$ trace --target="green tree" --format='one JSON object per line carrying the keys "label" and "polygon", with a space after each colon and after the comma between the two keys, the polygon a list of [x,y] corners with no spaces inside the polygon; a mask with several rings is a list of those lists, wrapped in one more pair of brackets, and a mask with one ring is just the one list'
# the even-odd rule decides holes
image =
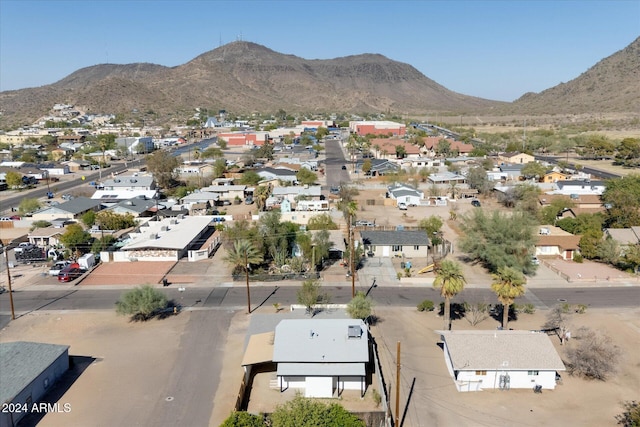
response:
{"label": "green tree", "polygon": [[251,414],[244,411],[234,411],[219,427],[266,427],[262,416]]}
{"label": "green tree", "polygon": [[509,307],[513,302],[515,298],[522,296],[525,292],[525,286],[526,280],[523,274],[514,268],[504,266],[497,269],[497,273],[492,275],[493,279],[491,286],[492,290],[496,293],[498,299],[503,305],[503,314],[502,327],[506,330],[508,326],[508,321]]}
{"label": "green tree", "polygon": [[536,224],[531,216],[523,212],[515,212],[511,214],[495,211],[488,213],[481,209],[475,209],[460,222],[463,234],[458,246],[463,250],[468,253],[471,259],[481,262],[494,274],[501,267],[505,266],[514,268],[528,274],[534,272],[536,267],[531,262],[530,250],[534,247],[536,241],[534,232]]}
{"label": "green tree", "polygon": [[311,185],[316,184],[317,180],[317,175],[312,171],[306,168],[301,168],[296,175],[296,177],[297,181],[303,185]]}
{"label": "green tree", "polygon": [[317,279],[308,279],[303,282],[301,288],[297,292],[297,302],[301,305],[306,306],[306,314],[313,314],[316,304],[320,303],[321,297],[321,286]]}
{"label": "green tree", "polygon": [[441,243],[439,238],[437,234],[441,229],[443,225],[443,221],[440,217],[435,215],[432,215],[426,218],[421,219],[418,223],[418,227],[426,232],[433,245]]}
{"label": "green tree", "polygon": [[256,171],[252,170],[248,170],[244,172],[243,173],[239,181],[240,184],[245,185],[257,185],[262,179],[262,178]]}
{"label": "green tree", "polygon": [[324,214],[317,215],[310,218],[307,225],[307,230],[337,230],[338,226],[333,220],[330,214],[326,213],[322,213]]}
{"label": "green tree", "polygon": [[364,320],[371,316],[373,305],[373,301],[369,298],[368,298],[364,292],[358,291],[355,296],[347,305],[346,311],[349,316],[354,319],[360,319]]}
{"label": "green tree", "polygon": [[451,153],[451,146],[450,142],[445,139],[440,139],[437,144],[435,149],[436,153],[436,155],[442,157],[446,157],[450,155]]}
{"label": "green tree", "polygon": [[554,198],[549,205],[542,208],[539,212],[540,220],[542,224],[548,224],[555,225],[558,217],[564,210],[575,207],[575,205],[570,199],[566,198]]}
{"label": "green tree", "polygon": [[26,214],[34,212],[39,209],[40,209],[41,205],[39,201],[37,199],[33,198],[23,198],[20,202],[18,208],[20,213],[22,214]]}
{"label": "green tree", "polygon": [[313,399],[308,399],[298,395],[294,399],[282,405],[277,406],[275,411],[269,416],[272,427],[364,427],[367,425],[356,416],[350,413],[340,405],[336,403],[326,404]]}
{"label": "green tree", "polygon": [[210,147],[203,151],[202,150],[201,157],[203,159],[210,159],[212,158],[217,159],[223,157],[223,153],[221,149],[217,147]]}
{"label": "green tree", "polygon": [[179,165],[178,159],[165,150],[159,150],[154,153],[146,157],[146,162],[148,170],[152,173],[159,186],[163,188],[170,188],[176,177],[176,169]]}
{"label": "green tree", "polygon": [[5,178],[7,185],[10,189],[13,189],[18,188],[23,185],[22,176],[23,175],[19,173],[14,171],[10,171],[6,172]]}
{"label": "green tree", "polygon": [[167,307],[168,303],[167,299],[163,293],[149,285],[143,285],[124,293],[116,303],[116,313],[123,315],[130,315],[133,320],[145,321],[151,318],[156,314]]}
{"label": "green tree", "polygon": [[617,178],[606,180],[606,188],[601,198],[607,207],[605,226],[609,228],[628,228],[634,226],[640,226],[640,174],[631,174],[623,178]]}
{"label": "green tree", "polygon": [[129,213],[123,214],[119,214],[112,211],[104,210],[97,213],[95,217],[95,221],[100,225],[101,229],[106,230],[121,230],[125,229],[130,228],[136,225],[136,220],[134,216]]}
{"label": "green tree", "polygon": [[66,247],[76,252],[80,247],[84,247],[88,249],[88,244],[92,238],[90,234],[86,231],[78,224],[70,224],[66,229],[65,233],[61,235],[60,240]]}
{"label": "green tree", "polygon": [[362,165],[362,170],[364,174],[368,176],[370,174],[372,167],[372,163],[370,159],[365,159]]}
{"label": "green tree", "polygon": [[406,157],[406,150],[404,146],[402,145],[396,145],[395,148],[396,158],[398,159],[402,159]]}
{"label": "green tree", "polygon": [[226,159],[221,158],[214,160],[213,167],[213,176],[214,178],[218,178],[222,177],[225,173],[227,169]]}
{"label": "green tree", "polygon": [[618,242],[609,236],[606,238],[598,242],[596,250],[596,256],[601,260],[606,263],[614,265],[618,264],[622,255],[622,251]]}
{"label": "green tree", "polygon": [[259,265],[263,260],[263,256],[259,249],[249,240],[239,240],[234,242],[231,250],[228,250],[224,260],[232,266],[233,272],[232,274],[236,275],[242,272],[248,272],[251,265]]}
{"label": "green tree", "polygon": [[113,134],[99,134],[96,141],[102,153],[102,163],[103,165],[107,164],[106,159],[106,150],[116,149],[116,145],[115,141],[117,136]]}
{"label": "green tree", "polygon": [[493,183],[490,182],[488,178],[487,173],[482,166],[476,166],[471,168],[470,168],[467,174],[467,182],[472,189],[477,189],[480,194],[486,194],[490,193],[493,188]]}
{"label": "green tree", "polygon": [[91,228],[95,223],[96,217],[96,213],[93,211],[88,211],[81,216],[81,220],[86,227]]}
{"label": "green tree", "polygon": [[626,138],[622,140],[617,148],[617,153],[615,157],[616,163],[621,164],[628,167],[636,167],[640,165],[640,138]]}
{"label": "green tree", "polygon": [[539,180],[544,177],[547,170],[547,168],[540,163],[536,162],[529,162],[522,167],[521,174],[525,179],[532,179]]}
{"label": "green tree", "polygon": [[432,286],[440,290],[440,294],[444,299],[444,329],[447,330],[451,329],[450,310],[450,300],[464,289],[464,285],[466,284],[466,280],[463,274],[460,264],[450,260],[443,260],[436,272],[436,276]]}
{"label": "green tree", "polygon": [[638,273],[640,269],[640,244],[634,244],[636,245],[631,245],[626,248],[624,252],[624,259],[623,257],[624,262],[628,264],[632,269],[636,273]]}
{"label": "green tree", "polygon": [[30,227],[31,231],[32,231],[38,228],[44,228],[48,227],[52,225],[50,222],[43,220],[40,220],[32,222],[31,229]]}

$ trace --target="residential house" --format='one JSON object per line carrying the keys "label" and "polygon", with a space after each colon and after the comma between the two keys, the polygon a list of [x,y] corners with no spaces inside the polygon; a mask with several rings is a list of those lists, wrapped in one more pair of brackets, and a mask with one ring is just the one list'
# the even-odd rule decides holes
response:
{"label": "residential house", "polygon": [[361,242],[364,246],[365,252],[373,256],[384,257],[389,257],[397,255],[403,255],[407,257],[426,257],[430,243],[429,235],[423,230],[412,231],[406,230],[398,230],[394,231],[360,231]]}
{"label": "residential house", "polygon": [[135,217],[150,217],[154,215],[157,207],[159,207],[157,199],[147,199],[140,197],[136,197],[126,200],[122,200],[108,208],[108,210],[121,215],[131,214]]}
{"label": "residential house", "polygon": [[50,226],[43,228],[37,228],[30,232],[27,236],[30,243],[36,246],[43,248],[47,248],[53,246],[58,246],[60,243],[60,238],[65,230],[59,227]]}
{"label": "residential house", "polygon": [[280,200],[287,199],[291,202],[298,202],[299,200],[320,201],[322,198],[322,187],[319,185],[314,185],[310,186],[282,186],[273,188],[271,196]]}
{"label": "residential house", "polygon": [[212,216],[192,216],[180,217],[166,218],[159,221],[150,221],[139,227],[137,232],[129,233],[129,237],[119,252],[105,252],[100,255],[103,262],[148,261],[177,261],[184,257],[190,250],[199,251],[215,230]]}
{"label": "residential house", "polygon": [[459,184],[466,183],[466,177],[457,173],[451,172],[442,172],[438,173],[429,175],[428,180],[433,184]]}
{"label": "residential house", "polygon": [[324,398],[339,397],[344,390],[358,390],[363,397],[367,387],[367,370],[370,360],[369,332],[367,326],[361,319],[284,319],[276,325],[273,343],[273,361],[276,365],[277,384],[282,392],[288,389],[299,389],[307,398]]}
{"label": "residential house", "polygon": [[427,155],[434,157],[438,154],[437,152],[442,140],[443,144],[448,144],[449,148],[447,156],[451,155],[458,156],[456,155],[467,156],[474,150],[473,144],[469,144],[449,138],[437,137],[423,137],[424,149],[427,150]]}
{"label": "residential house", "polygon": [[[370,160],[371,166],[369,173],[370,176],[383,176],[390,173],[396,173],[400,170],[400,166],[387,159],[367,159]],[[360,159],[356,161],[356,173],[361,172],[365,160]]]}
{"label": "residential house", "polygon": [[430,157],[425,157],[421,156],[416,158],[406,158],[401,161],[401,166],[403,169],[416,168],[416,169],[428,167],[429,168],[435,167],[436,168],[440,167],[444,165],[443,159],[437,159]]}
{"label": "residential house", "polygon": [[136,154],[149,153],[155,151],[155,145],[152,137],[148,136],[142,136],[140,137],[124,137],[116,138],[115,142],[117,147],[124,149],[127,153]]}
{"label": "residential house", "polygon": [[35,221],[44,220],[49,221],[61,218],[70,219],[79,219],[86,213],[90,211],[98,212],[101,208],[101,201],[83,197],[77,197],[75,198],[57,205],[47,207],[35,212],[31,218]]}
{"label": "residential house", "polygon": [[[0,370],[2,381],[2,387],[0,387],[0,400],[5,408],[20,408],[20,410],[4,410],[0,412],[0,426],[18,426],[20,421],[26,414],[34,414],[33,407],[49,392],[54,389],[56,382],[69,370],[69,346],[43,343],[18,341],[19,342],[0,342]],[[69,403],[60,403],[59,411],[72,410]],[[35,423],[34,419],[29,424]]]}
{"label": "residential house", "polygon": [[565,231],[558,227],[550,225],[544,225],[539,227],[539,232],[535,246],[535,255],[541,257],[559,257],[565,260],[573,260],[575,253],[579,252],[579,244],[581,236],[572,234]]}
{"label": "residential house", "polygon": [[555,183],[555,182],[567,180],[569,176],[560,172],[552,170],[552,171],[547,172],[544,176],[543,175],[542,182],[549,183]]}
{"label": "residential house", "polygon": [[525,153],[515,152],[508,152],[506,153],[501,153],[498,157],[499,161],[510,164],[524,164],[536,161],[535,160],[534,156]]}
{"label": "residential house", "polygon": [[424,193],[421,191],[409,185],[400,183],[394,183],[387,188],[387,197],[396,200],[396,203],[403,203],[408,206],[417,206],[421,204],[424,198]]}
{"label": "residential house", "polygon": [[258,175],[260,175],[263,180],[276,180],[294,184],[297,183],[296,171],[290,169],[284,168],[265,167],[256,171]]}
{"label": "residential house", "polygon": [[522,175],[521,172],[524,165],[522,164],[500,164],[499,169],[502,174],[506,174],[506,180],[519,181]]}
{"label": "residential house", "polygon": [[398,159],[397,151],[397,147],[402,147],[404,150],[404,158],[417,158],[421,157],[423,153],[420,147],[414,144],[408,142],[403,139],[389,138],[391,139],[382,138],[371,140],[371,147],[375,150],[376,158],[392,160]]}
{"label": "residential house", "polygon": [[218,133],[218,139],[226,141],[228,146],[262,146],[269,138],[269,134],[266,132],[244,131],[239,131],[237,132],[224,132]]}
{"label": "residential house", "polygon": [[140,198],[149,200],[157,197],[157,188],[153,176],[149,175],[141,175],[135,174],[128,176],[116,176],[110,179],[105,180],[92,196],[92,199],[99,200],[107,204],[114,204],[125,200],[129,200],[135,198]]}
{"label": "residential house", "polygon": [[85,170],[89,170],[91,167],[91,162],[86,161],[82,160],[73,160],[64,162],[61,163],[69,167],[70,172],[80,172]]}
{"label": "residential house", "polygon": [[[245,185],[237,185],[212,185],[207,187],[203,187],[200,191],[200,193],[209,193],[213,195],[213,198],[203,199],[200,198],[199,201],[209,201],[212,205],[216,205],[216,202],[228,201],[231,202],[235,200],[244,200],[244,199],[248,193],[252,193],[251,189]],[[199,198],[192,195],[198,193],[193,193],[182,199],[185,200],[194,200]],[[190,199],[189,196],[193,196]]]}
{"label": "residential house", "polygon": [[623,251],[630,246],[636,245],[640,244],[640,226],[634,226],[629,228],[616,229],[612,228],[606,228],[604,232],[606,236],[611,238],[619,244]]}
{"label": "residential house", "polygon": [[57,140],[58,144],[66,143],[70,144],[74,144],[78,143],[80,144],[84,144],[86,137],[85,135],[77,135],[74,134],[70,135],[61,135],[57,136]]}
{"label": "residential house", "polygon": [[548,335],[543,332],[515,330],[453,330],[449,331],[438,331],[442,339],[445,362],[450,375],[453,377],[456,388],[459,392],[478,391],[486,389],[532,389],[536,386],[546,389],[554,389],[556,385],[556,374],[566,370]]}
{"label": "residential house", "polygon": [[590,194],[593,195],[602,195],[606,188],[605,181],[589,180],[579,181],[567,180],[562,181],[555,182],[555,189],[547,194],[582,195]]}
{"label": "residential house", "polygon": [[182,179],[189,178],[197,178],[201,179],[208,176],[213,174],[214,167],[212,163],[196,162],[189,162],[178,166],[175,170],[176,174]]}

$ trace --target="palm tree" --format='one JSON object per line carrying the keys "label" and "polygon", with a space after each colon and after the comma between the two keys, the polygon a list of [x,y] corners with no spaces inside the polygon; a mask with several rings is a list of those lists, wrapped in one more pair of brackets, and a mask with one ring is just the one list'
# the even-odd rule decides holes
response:
{"label": "palm tree", "polygon": [[232,249],[228,251],[224,259],[228,263],[233,266],[234,273],[235,272],[242,269],[245,271],[247,295],[247,301],[248,313],[251,313],[250,293],[249,282],[249,269],[251,264],[260,264],[263,260],[263,254],[248,240],[237,240],[234,244]]}
{"label": "palm tree", "polygon": [[436,273],[436,277],[434,281],[433,286],[440,289],[440,295],[445,298],[444,313],[444,326],[445,330],[450,330],[451,325],[450,318],[450,299],[463,290],[466,283],[466,280],[462,272],[461,266],[456,262],[449,260],[444,260],[441,263]]}
{"label": "palm tree", "polygon": [[508,321],[509,306],[513,303],[514,299],[521,296],[525,293],[525,286],[526,280],[524,276],[521,272],[510,267],[500,267],[495,275],[493,273],[493,282],[491,286],[492,290],[496,293],[498,299],[503,305],[503,318],[502,325],[503,329],[507,329]]}

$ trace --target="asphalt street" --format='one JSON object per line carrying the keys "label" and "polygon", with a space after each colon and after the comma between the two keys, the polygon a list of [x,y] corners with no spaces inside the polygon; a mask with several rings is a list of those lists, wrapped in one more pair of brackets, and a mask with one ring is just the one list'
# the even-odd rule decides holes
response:
{"label": "asphalt street", "polygon": [[[120,296],[126,290],[118,289],[81,289],[48,291],[27,290],[14,292],[13,297],[16,316],[43,310],[112,310]],[[542,309],[551,307],[557,303],[582,304],[595,308],[636,307],[640,304],[640,287],[623,287],[555,288],[529,288],[523,298],[515,302],[520,303],[531,303]],[[206,288],[185,286],[183,293],[176,287],[161,288],[168,298],[185,309],[195,310],[204,309],[247,309],[246,288],[242,286]],[[377,306],[389,306],[412,307],[426,298],[438,303],[442,300],[437,290],[430,287],[413,287],[383,286],[367,289],[357,286],[357,290],[367,291]],[[261,306],[271,307],[275,302],[285,306],[297,303],[297,294],[298,286],[282,286],[262,284],[251,286],[252,311]],[[468,288],[452,300],[456,302],[483,302],[497,304],[497,298],[490,289]],[[323,286],[323,291],[329,295],[330,302],[336,304],[347,304],[351,298],[351,288],[346,282],[344,286]],[[8,293],[0,294],[0,329],[9,322],[10,308]]]}

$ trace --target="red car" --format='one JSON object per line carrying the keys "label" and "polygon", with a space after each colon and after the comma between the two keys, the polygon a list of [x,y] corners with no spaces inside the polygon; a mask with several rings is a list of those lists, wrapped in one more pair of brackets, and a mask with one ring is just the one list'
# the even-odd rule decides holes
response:
{"label": "red car", "polygon": [[58,275],[58,281],[63,282],[70,282],[80,277],[83,273],[78,263],[74,263],[67,266],[60,271]]}

